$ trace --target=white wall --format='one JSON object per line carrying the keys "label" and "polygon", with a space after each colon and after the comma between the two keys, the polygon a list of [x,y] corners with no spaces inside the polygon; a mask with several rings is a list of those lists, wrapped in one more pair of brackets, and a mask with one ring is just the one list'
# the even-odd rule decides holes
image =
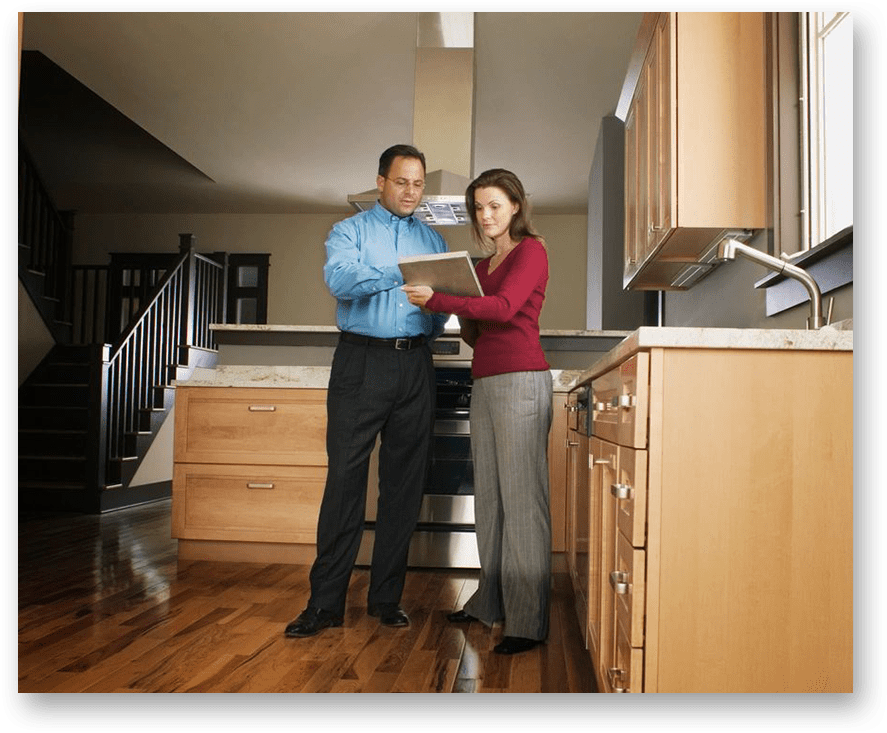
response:
{"label": "white wall", "polygon": [[27,377],[46,355],[54,344],[54,340],[27,292],[19,280],[18,287],[18,384],[21,385]]}

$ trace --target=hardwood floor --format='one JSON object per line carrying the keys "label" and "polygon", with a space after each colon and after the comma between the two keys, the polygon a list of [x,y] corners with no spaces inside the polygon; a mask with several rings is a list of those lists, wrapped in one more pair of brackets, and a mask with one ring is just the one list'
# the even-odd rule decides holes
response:
{"label": "hardwood floor", "polygon": [[19,518],[19,692],[596,692],[590,662],[580,639],[569,580],[565,573],[554,573],[550,633],[547,643],[529,652],[509,657],[491,652],[501,637],[501,628],[489,629],[478,623],[460,627],[448,623],[444,614],[460,606],[477,585],[477,570],[410,570],[402,604],[412,620],[408,629],[388,629],[366,614],[365,599],[369,571],[359,568],[353,574],[344,626],[307,639],[285,639],[283,627],[303,609],[309,595],[307,566],[196,561],[178,562],[176,541],[170,538],[170,501],[97,516],[48,516]]}

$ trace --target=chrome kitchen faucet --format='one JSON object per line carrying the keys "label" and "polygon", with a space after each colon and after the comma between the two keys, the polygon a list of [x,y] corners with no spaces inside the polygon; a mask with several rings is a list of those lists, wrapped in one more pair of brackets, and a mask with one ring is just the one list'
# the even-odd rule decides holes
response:
{"label": "chrome kitchen faucet", "polygon": [[811,314],[807,322],[808,328],[819,329],[824,325],[822,313],[822,298],[820,289],[814,278],[804,270],[792,264],[785,259],[771,256],[731,238],[726,238],[720,242],[718,249],[718,259],[725,261],[734,261],[737,254],[777,272],[793,278],[801,282],[809,293],[811,305]]}

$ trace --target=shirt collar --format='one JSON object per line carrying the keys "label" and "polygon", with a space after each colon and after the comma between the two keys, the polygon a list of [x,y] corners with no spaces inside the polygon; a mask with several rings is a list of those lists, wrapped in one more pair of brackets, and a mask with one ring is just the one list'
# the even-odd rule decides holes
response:
{"label": "shirt collar", "polygon": [[373,216],[383,223],[396,226],[399,221],[404,221],[411,227],[417,220],[413,214],[405,217],[400,217],[387,210],[378,200],[370,212]]}

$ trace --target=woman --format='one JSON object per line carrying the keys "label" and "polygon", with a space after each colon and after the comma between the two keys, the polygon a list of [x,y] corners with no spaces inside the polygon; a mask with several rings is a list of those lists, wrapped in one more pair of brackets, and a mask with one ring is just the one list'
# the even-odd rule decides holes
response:
{"label": "woman", "polygon": [[461,610],[447,616],[454,623],[478,620],[489,626],[504,619],[504,637],[493,651],[508,655],[531,649],[544,640],[548,632],[551,542],[547,456],[548,433],[551,425],[552,377],[540,344],[538,321],[548,279],[548,261],[543,239],[531,227],[525,190],[518,178],[508,170],[494,169],[483,173],[467,188],[466,199],[474,239],[488,256],[477,264],[476,271],[485,295],[481,297],[459,297],[435,292],[427,286],[404,286],[410,302],[436,312],[454,313],[460,317],[462,338],[475,349],[472,364],[473,388],[470,418],[475,484],[475,518],[481,569],[478,589]]}

